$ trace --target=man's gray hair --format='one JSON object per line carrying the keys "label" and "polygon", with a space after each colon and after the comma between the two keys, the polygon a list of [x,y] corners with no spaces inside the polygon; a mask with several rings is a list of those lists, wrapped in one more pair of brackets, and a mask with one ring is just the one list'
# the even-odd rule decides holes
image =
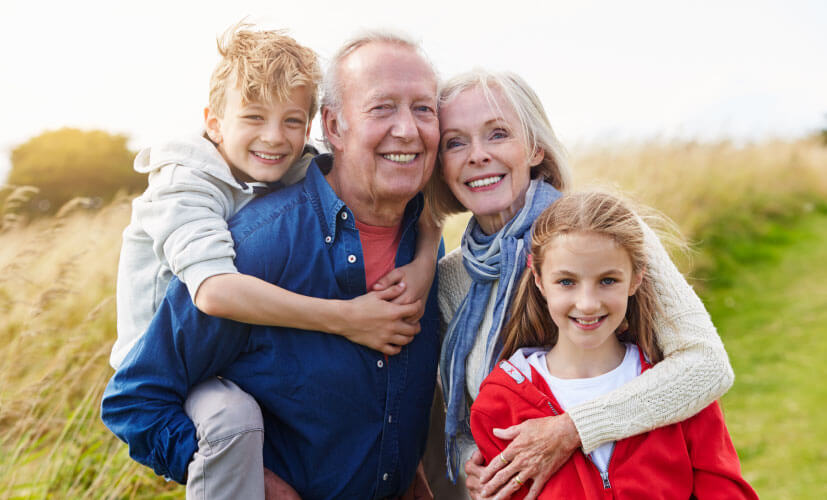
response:
{"label": "man's gray hair", "polygon": [[[347,125],[342,114],[342,107],[343,83],[340,79],[340,67],[344,59],[349,55],[361,47],[376,42],[394,44],[411,49],[421,56],[431,68],[436,78],[437,72],[432,63],[422,49],[420,43],[408,35],[402,32],[384,29],[382,30],[372,30],[361,32],[346,42],[342,46],[333,56],[330,61],[321,84],[321,107],[336,113],[341,130],[347,130]],[[324,142],[330,152],[334,151],[325,133]]]}

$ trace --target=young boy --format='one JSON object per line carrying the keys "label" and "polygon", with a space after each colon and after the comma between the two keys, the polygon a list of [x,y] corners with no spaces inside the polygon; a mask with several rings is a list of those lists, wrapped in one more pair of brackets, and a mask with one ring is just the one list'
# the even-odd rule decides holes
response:
{"label": "young boy", "polygon": [[[416,260],[381,281],[395,285],[346,301],[326,300],[298,295],[251,276],[239,274],[233,263],[234,246],[226,221],[257,195],[301,180],[315,151],[305,145],[317,107],[317,86],[321,76],[315,53],[279,31],[253,31],[243,24],[230,28],[218,43],[221,59],[211,78],[209,106],[204,110],[206,137],[168,143],[139,152],[134,169],[150,175],[147,191],[134,200],[131,222],[124,232],[117,284],[117,338],[109,362],[116,370],[146,330],[174,274],[186,285],[196,306],[204,313],[243,322],[329,332],[393,356],[419,332],[418,323],[433,276],[440,229],[422,221]],[[207,488],[206,469],[211,471],[210,483],[240,498],[236,485],[263,482],[262,470],[252,471],[252,479],[241,478],[256,453],[261,464],[261,414],[255,401],[228,380],[211,379],[193,388],[184,406],[199,431],[199,449],[188,466],[187,495],[214,496],[222,493]],[[218,471],[234,476],[232,481],[218,480]],[[233,429],[231,439],[225,439],[230,425]]]}

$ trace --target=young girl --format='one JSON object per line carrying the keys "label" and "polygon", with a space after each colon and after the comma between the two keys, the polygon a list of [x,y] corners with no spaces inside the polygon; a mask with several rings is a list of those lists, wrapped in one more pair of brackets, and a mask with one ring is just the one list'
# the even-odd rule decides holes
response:
{"label": "young girl", "polygon": [[[472,434],[487,462],[509,459],[499,455],[508,443],[494,436],[494,428],[506,428],[529,419],[558,415],[568,408],[618,388],[662,359],[653,333],[654,289],[645,272],[644,237],[637,216],[616,197],[600,193],[580,193],[563,196],[535,221],[527,272],[523,275],[511,310],[515,311],[504,329],[504,348],[498,367],[485,379],[470,414]],[[545,484],[538,498],[753,498],[758,498],[754,491],[741,476],[739,461],[725,425],[720,407],[716,401],[698,414],[681,422],[600,447],[588,456],[578,451]],[[524,498],[531,488],[515,470],[511,485],[516,492],[513,498]]]}

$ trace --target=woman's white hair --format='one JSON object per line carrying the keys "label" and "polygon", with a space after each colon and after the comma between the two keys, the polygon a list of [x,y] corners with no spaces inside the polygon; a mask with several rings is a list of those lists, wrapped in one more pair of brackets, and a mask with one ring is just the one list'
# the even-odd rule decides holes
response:
{"label": "woman's white hair", "polygon": [[[530,86],[519,76],[510,72],[495,72],[476,68],[470,71],[456,76],[441,84],[439,92],[439,105],[442,106],[451,101],[464,91],[477,88],[481,89],[491,107],[496,110],[499,105],[493,94],[494,89],[498,90],[507,103],[511,105],[519,119],[519,124],[525,141],[527,157],[531,157],[539,150],[544,151],[544,157],[539,165],[532,167],[531,178],[541,177],[560,191],[569,190],[572,177],[565,150],[556,136],[540,99]],[[466,211],[450,190],[441,175],[441,168],[437,168],[427,189],[429,202],[438,219],[451,214]]]}
{"label": "woman's white hair", "polygon": [[[343,61],[352,53],[361,47],[373,43],[383,43],[394,44],[411,49],[422,57],[431,68],[436,77],[437,73],[432,63],[422,49],[419,43],[407,34],[401,32],[388,30],[369,30],[358,34],[343,44],[331,59],[321,85],[322,96],[321,101],[321,107],[336,113],[339,124],[342,130],[346,130],[348,126],[342,115],[342,105],[343,83],[340,77],[340,68]],[[325,134],[324,140],[328,150],[334,151]]]}

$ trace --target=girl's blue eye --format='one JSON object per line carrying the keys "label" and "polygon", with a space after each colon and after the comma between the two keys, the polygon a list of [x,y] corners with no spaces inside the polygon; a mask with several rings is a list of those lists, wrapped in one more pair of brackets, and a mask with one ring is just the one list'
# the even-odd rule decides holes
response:
{"label": "girl's blue eye", "polygon": [[614,278],[610,278],[609,277],[601,279],[601,284],[604,285],[611,285],[616,283],[618,281]]}
{"label": "girl's blue eye", "polygon": [[558,284],[559,284],[565,287],[566,286],[570,286],[574,285],[574,281],[571,279],[566,278],[558,280]]}

